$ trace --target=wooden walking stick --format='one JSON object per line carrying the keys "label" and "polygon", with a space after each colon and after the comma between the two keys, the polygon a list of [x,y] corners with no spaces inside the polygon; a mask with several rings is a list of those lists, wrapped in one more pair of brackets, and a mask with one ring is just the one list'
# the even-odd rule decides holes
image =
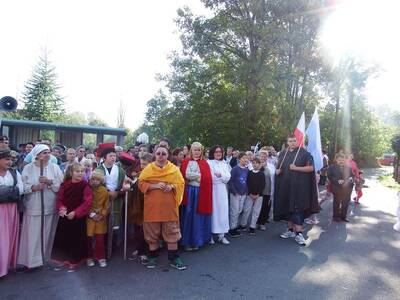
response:
{"label": "wooden walking stick", "polygon": [[137,178],[134,178],[131,182],[126,184],[125,188],[127,189],[125,193],[124,202],[124,244],[124,260],[126,260],[127,256],[127,228],[128,224],[127,220],[128,212],[128,194],[131,187],[137,180]]}
{"label": "wooden walking stick", "polygon": [[125,192],[124,203],[124,260],[126,260],[127,256],[127,220],[128,202],[128,191]]}
{"label": "wooden walking stick", "polygon": [[107,259],[109,259],[111,258],[112,250],[113,237],[114,213],[114,201],[115,200],[111,199],[109,206],[110,211],[108,219],[108,225],[107,244]]}
{"label": "wooden walking stick", "polygon": [[[40,190],[41,210],[41,251],[42,263],[44,267],[46,264],[44,245],[44,190],[42,189]],[[40,176],[42,177],[44,172],[44,168],[43,161],[44,160],[40,159]],[[39,182],[41,185],[40,179]]]}

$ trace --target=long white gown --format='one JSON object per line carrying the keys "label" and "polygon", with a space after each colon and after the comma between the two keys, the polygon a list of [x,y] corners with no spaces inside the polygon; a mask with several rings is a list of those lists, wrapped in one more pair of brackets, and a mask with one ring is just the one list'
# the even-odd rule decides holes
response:
{"label": "long white gown", "polygon": [[[211,219],[212,225],[212,233],[217,234],[227,233],[229,230],[229,210],[228,195],[227,184],[231,176],[229,166],[225,161],[221,160],[208,160],[208,163],[210,166],[212,177],[213,186],[212,193],[212,215]],[[219,178],[215,176],[215,175],[218,171],[222,176]]]}
{"label": "long white gown", "polygon": [[[39,183],[40,168],[33,163],[26,165],[22,173],[22,179],[24,186],[25,200],[24,198],[25,210],[23,218],[20,243],[17,264],[23,265],[29,268],[33,268],[43,265],[41,253],[41,191],[32,192],[31,186]],[[44,232],[43,232],[45,256],[46,261],[50,259],[58,217],[56,210],[56,196],[63,179],[63,175],[58,165],[51,163],[44,167],[43,175],[53,181],[53,186],[44,188]]]}
{"label": "long white gown", "polygon": [[267,166],[270,172],[271,182],[271,192],[270,199],[271,209],[271,213],[273,213],[274,194],[275,174],[276,169],[275,165],[269,162],[267,162]]}

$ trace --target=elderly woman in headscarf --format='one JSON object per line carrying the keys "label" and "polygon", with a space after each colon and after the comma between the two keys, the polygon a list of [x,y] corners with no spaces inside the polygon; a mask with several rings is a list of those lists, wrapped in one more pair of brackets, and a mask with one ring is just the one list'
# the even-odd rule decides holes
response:
{"label": "elderly woman in headscarf", "polygon": [[54,236],[58,218],[56,208],[56,196],[63,179],[63,175],[58,165],[49,162],[50,158],[50,150],[48,146],[43,144],[39,144],[34,147],[32,151],[32,163],[26,165],[22,173],[22,179],[24,187],[25,200],[24,198],[25,209],[22,226],[18,259],[17,263],[28,268],[34,268],[44,265],[50,258],[53,245]]}
{"label": "elderly woman in headscarf", "polygon": [[189,157],[182,161],[181,171],[186,182],[185,192],[182,203],[181,227],[182,235],[181,245],[188,251],[198,250],[202,246],[210,241],[212,236],[211,231],[212,196],[212,177],[209,164],[203,158],[204,147],[198,142],[194,142],[191,146]]}

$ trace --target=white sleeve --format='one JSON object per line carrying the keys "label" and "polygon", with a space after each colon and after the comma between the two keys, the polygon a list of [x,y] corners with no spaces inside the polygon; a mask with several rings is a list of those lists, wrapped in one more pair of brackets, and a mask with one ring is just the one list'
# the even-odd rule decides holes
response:
{"label": "white sleeve", "polygon": [[17,171],[16,173],[17,177],[17,186],[19,190],[21,196],[24,192],[24,188],[22,180],[22,178],[21,174]]}
{"label": "white sleeve", "polygon": [[38,178],[35,177],[30,174],[31,172],[31,164],[29,164],[24,167],[24,168],[21,175],[22,179],[23,185],[24,194],[28,194],[32,193],[32,186],[38,183]]}
{"label": "white sleeve", "polygon": [[218,183],[220,180],[220,178],[216,177],[215,174],[215,165],[213,161],[211,160],[207,160],[207,164],[208,163],[210,167],[210,171],[212,178],[212,182],[214,183]]}
{"label": "white sleeve", "polygon": [[223,169],[223,171],[221,175],[222,182],[226,184],[228,183],[231,177],[231,173],[230,172],[228,163],[225,163]]}

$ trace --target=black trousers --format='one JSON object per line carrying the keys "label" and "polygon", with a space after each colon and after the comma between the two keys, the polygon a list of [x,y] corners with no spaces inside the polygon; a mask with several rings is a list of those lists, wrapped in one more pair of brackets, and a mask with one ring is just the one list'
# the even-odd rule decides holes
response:
{"label": "black trousers", "polygon": [[134,238],[136,250],[138,251],[138,255],[147,255],[149,250],[148,249],[148,245],[144,239],[143,226],[137,225],[135,223],[134,228]]}
{"label": "black trousers", "polygon": [[336,218],[345,219],[347,215],[348,206],[351,199],[351,195],[352,189],[346,188],[338,188],[333,190],[333,197],[334,195],[333,204],[333,218]]}
{"label": "black trousers", "polygon": [[263,195],[263,200],[262,205],[259,216],[257,221],[257,225],[263,225],[268,221],[271,207],[270,196],[271,195]]}

